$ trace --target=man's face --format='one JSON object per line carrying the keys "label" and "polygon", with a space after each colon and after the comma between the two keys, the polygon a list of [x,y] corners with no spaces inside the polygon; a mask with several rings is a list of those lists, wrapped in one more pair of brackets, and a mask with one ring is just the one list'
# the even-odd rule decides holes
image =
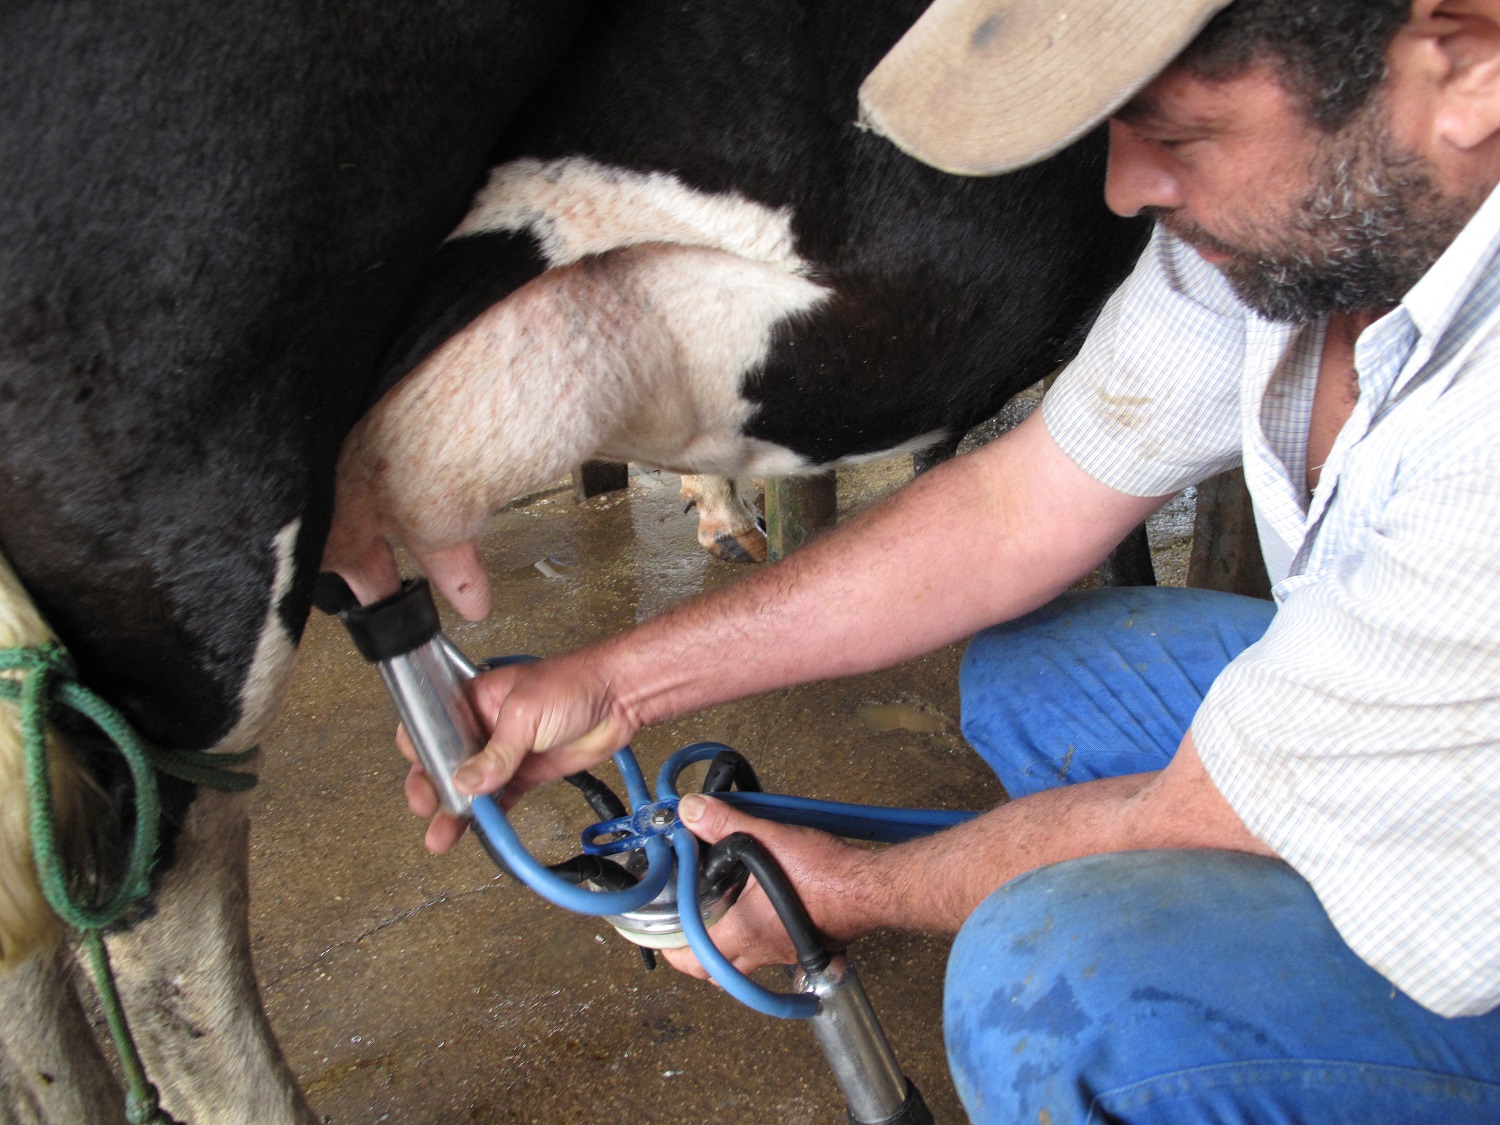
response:
{"label": "man's face", "polygon": [[1304,322],[1332,312],[1380,311],[1395,305],[1452,242],[1480,201],[1443,191],[1428,160],[1395,138],[1387,122],[1385,91],[1378,91],[1356,117],[1336,133],[1327,134],[1305,119],[1268,65],[1216,84],[1176,70],[1162,75],[1112,121],[1109,202],[1117,211],[1151,214],[1221,270],[1241,299],[1262,315],[1275,320]]}

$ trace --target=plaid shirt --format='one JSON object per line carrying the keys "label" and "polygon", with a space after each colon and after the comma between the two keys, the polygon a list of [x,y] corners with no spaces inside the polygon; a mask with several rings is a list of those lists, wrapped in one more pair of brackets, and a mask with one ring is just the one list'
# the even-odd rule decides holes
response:
{"label": "plaid shirt", "polygon": [[1101,482],[1133,495],[1164,495],[1243,462],[1279,609],[1268,633],[1220,674],[1192,723],[1195,742],[1211,778],[1248,827],[1308,879],[1339,933],[1357,954],[1415,1000],[1442,1015],[1474,1015],[1500,1006],[1500,193],[1498,189],[1401,305],[1362,333],[1354,353],[1360,399],[1332,448],[1313,495],[1305,487],[1307,432],[1326,325],[1294,327],[1266,322],[1238,302],[1219,273],[1161,230],[1043,406],[1048,430],[1072,459]]}

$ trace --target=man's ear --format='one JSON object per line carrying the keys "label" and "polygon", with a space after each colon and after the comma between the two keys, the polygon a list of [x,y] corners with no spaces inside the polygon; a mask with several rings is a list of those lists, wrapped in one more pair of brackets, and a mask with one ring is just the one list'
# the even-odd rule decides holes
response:
{"label": "man's ear", "polygon": [[1407,53],[1408,61],[1415,59],[1429,81],[1433,99],[1433,126],[1438,138],[1459,149],[1472,149],[1500,134],[1500,0],[1414,0],[1411,20],[1398,36],[1394,50]]}

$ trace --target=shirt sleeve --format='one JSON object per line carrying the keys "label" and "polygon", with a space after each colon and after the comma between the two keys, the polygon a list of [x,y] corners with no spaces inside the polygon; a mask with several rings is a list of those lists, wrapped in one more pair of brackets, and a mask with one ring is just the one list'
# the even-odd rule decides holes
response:
{"label": "shirt sleeve", "polygon": [[1250,830],[1308,879],[1336,928],[1355,953],[1416,1001],[1444,1016],[1476,1015],[1500,1006],[1500,570],[1500,456],[1483,430],[1494,412],[1458,394],[1430,417],[1426,452],[1401,466],[1396,490],[1367,530],[1363,551],[1331,561],[1323,572],[1293,578],[1269,631],[1216,679],[1192,725],[1195,742],[1210,777]]}
{"label": "shirt sleeve", "polygon": [[1136,496],[1165,496],[1241,463],[1240,388],[1244,365],[1246,311],[1221,276],[1189,247],[1158,227],[1131,276],[1106,304],[1077,358],[1066,368],[1043,402],[1043,418],[1052,437],[1068,456],[1094,478],[1115,489]]}

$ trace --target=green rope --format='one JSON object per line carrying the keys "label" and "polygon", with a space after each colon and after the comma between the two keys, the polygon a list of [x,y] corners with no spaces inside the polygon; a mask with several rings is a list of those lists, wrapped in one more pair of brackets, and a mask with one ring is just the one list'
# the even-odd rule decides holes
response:
{"label": "green rope", "polygon": [[[256,784],[256,775],[227,768],[250,763],[258,754],[258,746],[236,753],[224,753],[161,748],[142,742],[130,732],[155,770],[197,786],[229,792],[247,791]],[[31,648],[0,648],[0,672],[43,670],[56,662],[66,678],[55,686],[61,702],[93,719],[92,709],[108,712],[122,729],[130,730],[126,721],[93,692],[76,683],[70,660],[60,646],[51,643]],[[17,702],[23,688],[16,681],[0,678],[0,699]]]}
{"label": "green rope", "polygon": [[[0,649],[0,672],[22,672],[22,679],[0,676],[0,699],[17,703],[26,771],[34,857],[44,897],[62,920],[83,933],[97,987],[129,1086],[126,1109],[130,1125],[177,1125],[158,1105],[158,1091],[147,1079],[120,1003],[101,933],[149,893],[149,880],[158,845],[161,810],[156,770],[199,785],[237,792],[255,785],[255,777],[222,768],[250,761],[256,749],[229,756],[150,748],[116,709],[78,682],[73,664],[60,645],[51,642],[37,646]],[[90,720],[114,745],[129,766],[135,789],[135,821],[125,875],[113,896],[104,904],[89,904],[74,898],[56,839],[55,810],[48,769],[46,731],[50,716],[63,706]]]}

